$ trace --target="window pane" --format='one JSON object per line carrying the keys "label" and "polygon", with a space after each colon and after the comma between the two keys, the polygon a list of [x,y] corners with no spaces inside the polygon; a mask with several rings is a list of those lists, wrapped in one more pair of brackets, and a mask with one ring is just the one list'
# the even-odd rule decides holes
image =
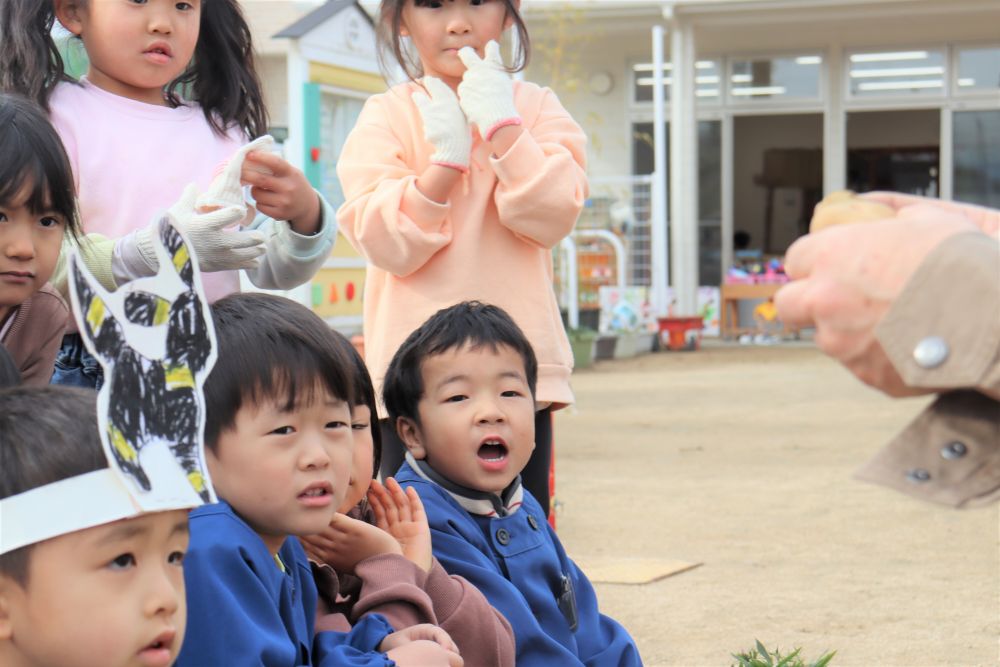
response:
{"label": "window pane", "polygon": [[[651,102],[653,98],[654,76],[654,68],[652,63],[638,63],[633,66],[633,78],[634,98],[635,102]],[[670,88],[671,80],[670,73],[672,66],[670,63],[663,63],[664,102],[669,102],[670,98]]]}
{"label": "window pane", "polygon": [[322,144],[321,157],[321,191],[335,210],[345,201],[341,185],[336,173],[336,164],[348,135],[355,124],[363,106],[364,100],[324,93],[322,96],[320,126]]}
{"label": "window pane", "polygon": [[854,53],[849,58],[849,69],[850,94],[857,97],[942,94],[944,90],[945,70],[945,60],[943,51],[914,50],[910,51]]}
{"label": "window pane", "polygon": [[1000,46],[991,48],[976,48],[958,50],[957,92],[962,92],[995,90],[1000,89]]}
{"label": "window pane", "polygon": [[[695,65],[695,85],[696,95],[698,103],[713,102],[718,102],[720,87],[720,67],[718,61],[706,60],[698,60]],[[638,63],[633,66],[633,86],[635,102],[651,102],[653,98],[654,76],[652,63]],[[670,87],[672,82],[671,71],[672,63],[663,63],[664,102],[670,102]]]}
{"label": "window pane", "polygon": [[765,100],[819,98],[819,77],[822,58],[818,55],[759,60],[732,61],[730,69],[730,100],[735,103],[751,102]]}
{"label": "window pane", "polygon": [[707,104],[718,103],[720,99],[721,81],[720,62],[712,60],[698,60],[695,65],[695,87],[696,103],[701,104]]}
{"label": "window pane", "polygon": [[1000,111],[996,110],[955,112],[953,116],[953,127],[954,199],[1000,209]]}

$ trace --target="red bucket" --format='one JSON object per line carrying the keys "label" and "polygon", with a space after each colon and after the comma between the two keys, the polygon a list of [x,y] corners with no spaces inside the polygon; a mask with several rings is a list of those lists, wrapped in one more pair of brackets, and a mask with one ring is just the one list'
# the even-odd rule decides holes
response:
{"label": "red bucket", "polygon": [[701,332],[704,325],[702,317],[693,316],[689,317],[671,317],[657,318],[661,348],[666,347],[673,351],[688,350],[696,350],[700,348]]}

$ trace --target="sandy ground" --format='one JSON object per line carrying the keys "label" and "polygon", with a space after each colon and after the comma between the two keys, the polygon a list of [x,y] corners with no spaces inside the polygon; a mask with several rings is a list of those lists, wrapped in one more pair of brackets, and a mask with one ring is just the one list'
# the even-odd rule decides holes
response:
{"label": "sandy ground", "polygon": [[730,665],[732,652],[748,649],[758,637],[769,647],[800,647],[810,661],[835,648],[834,665],[994,665],[1000,663],[1000,547],[997,508],[958,511],[923,503],[892,491],[853,480],[851,473],[918,412],[926,400],[892,401],[868,389],[808,345],[769,347],[712,346],[695,353],[659,353],[628,360],[602,362],[573,376],[578,405],[556,417],[558,529],[571,557],[657,557],[704,563],[699,568],[645,585],[597,584],[602,610],[625,625],[636,639],[646,665]]}

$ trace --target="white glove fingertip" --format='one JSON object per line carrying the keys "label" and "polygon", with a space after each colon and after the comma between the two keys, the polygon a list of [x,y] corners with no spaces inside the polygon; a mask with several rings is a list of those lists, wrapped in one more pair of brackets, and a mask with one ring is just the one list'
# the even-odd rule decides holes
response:
{"label": "white glove fingertip", "polygon": [[484,60],[489,63],[497,66],[502,69],[504,66],[501,53],[501,48],[498,42],[494,40],[490,40],[485,47],[484,53],[485,57]]}
{"label": "white glove fingertip", "polygon": [[445,82],[440,79],[433,77],[425,77],[425,85],[430,93],[434,100],[441,101],[446,98],[455,98],[455,93]]}
{"label": "white glove fingertip", "polygon": [[471,69],[476,65],[482,63],[482,59],[478,55],[472,47],[467,46],[462,48],[457,52],[460,59],[466,67],[467,69]]}
{"label": "white glove fingertip", "polygon": [[415,105],[421,110],[426,108],[430,104],[431,100],[425,92],[421,91],[415,91],[411,97]]}

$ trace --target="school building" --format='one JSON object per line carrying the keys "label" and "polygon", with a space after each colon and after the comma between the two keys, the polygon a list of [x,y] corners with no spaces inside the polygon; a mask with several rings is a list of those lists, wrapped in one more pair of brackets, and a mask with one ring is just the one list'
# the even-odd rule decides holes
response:
{"label": "school building", "polygon": [[[653,287],[656,308],[664,308],[662,289],[669,284],[678,310],[693,313],[698,286],[719,286],[733,258],[733,233],[743,231],[764,257],[778,256],[804,231],[813,205],[823,194],[840,189],[891,189],[1000,207],[1000,2],[987,0],[521,0],[532,43],[532,62],[524,78],[552,87],[588,134],[592,197],[580,220],[581,229],[608,230],[621,239],[626,269],[611,259],[605,280]],[[335,204],[343,199],[334,173],[338,152],[367,95],[385,90],[375,59],[373,16],[377,1],[332,0],[326,3],[243,0],[262,58],[266,92],[276,132],[286,138],[287,156],[301,167]],[[348,328],[359,323],[363,263],[343,242],[310,294],[313,305],[336,325]]]}

